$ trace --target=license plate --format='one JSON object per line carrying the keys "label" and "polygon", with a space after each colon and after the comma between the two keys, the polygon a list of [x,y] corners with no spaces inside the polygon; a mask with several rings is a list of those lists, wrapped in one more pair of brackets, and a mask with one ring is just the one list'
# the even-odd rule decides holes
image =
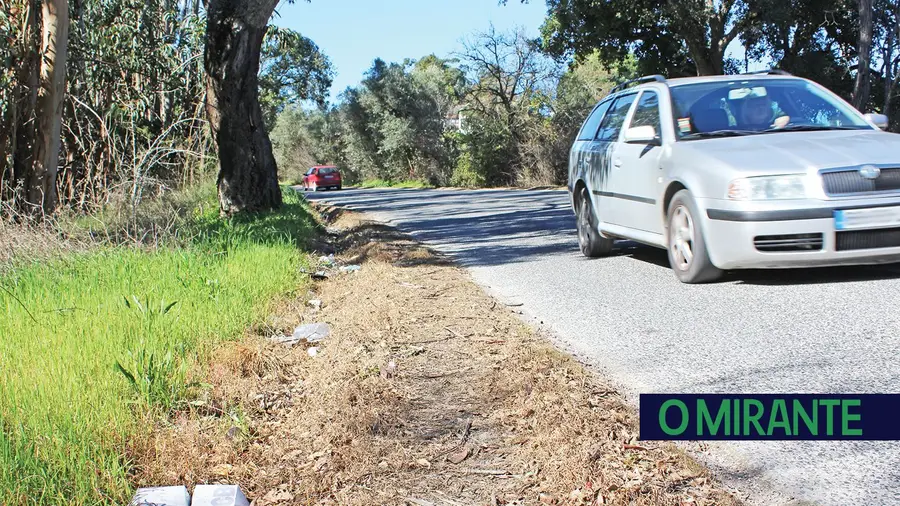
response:
{"label": "license plate", "polygon": [[887,228],[900,226],[900,206],[889,207],[847,210],[834,210],[835,230],[841,230]]}

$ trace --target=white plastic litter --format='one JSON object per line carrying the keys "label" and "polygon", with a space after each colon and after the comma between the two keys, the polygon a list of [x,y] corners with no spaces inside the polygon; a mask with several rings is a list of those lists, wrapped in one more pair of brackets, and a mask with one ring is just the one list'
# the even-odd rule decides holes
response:
{"label": "white plastic litter", "polygon": [[185,486],[164,486],[162,487],[151,487],[139,488],[136,492],[129,506],[190,506],[191,502],[190,496]]}
{"label": "white plastic litter", "polygon": [[249,506],[249,502],[237,485],[197,485],[194,490],[194,496],[191,506]]}
{"label": "white plastic litter", "polygon": [[318,342],[330,335],[330,326],[325,323],[315,323],[298,326],[294,331],[292,337],[297,341],[305,339],[309,342]]}
{"label": "white plastic litter", "polygon": [[362,266],[358,265],[348,265],[340,267],[340,271],[345,272],[355,272],[360,270]]}

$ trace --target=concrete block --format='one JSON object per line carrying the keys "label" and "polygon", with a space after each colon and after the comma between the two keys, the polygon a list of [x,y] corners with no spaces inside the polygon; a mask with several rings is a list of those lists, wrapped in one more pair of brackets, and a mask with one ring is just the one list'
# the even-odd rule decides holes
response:
{"label": "concrete block", "polygon": [[137,490],[129,506],[190,506],[191,501],[190,496],[185,486],[166,486],[164,487],[151,487],[141,488]]}
{"label": "concrete block", "polygon": [[250,506],[248,501],[238,486],[234,485],[197,485],[194,490],[192,506]]}

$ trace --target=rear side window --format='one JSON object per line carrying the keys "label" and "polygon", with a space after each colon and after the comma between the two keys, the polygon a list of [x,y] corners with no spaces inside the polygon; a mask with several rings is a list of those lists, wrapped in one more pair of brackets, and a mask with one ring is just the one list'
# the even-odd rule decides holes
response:
{"label": "rear side window", "polygon": [[612,106],[609,113],[604,118],[600,126],[600,129],[597,135],[597,140],[602,141],[613,141],[617,140],[626,116],[637,95],[634,93],[629,95],[623,96],[617,99]]}
{"label": "rear side window", "polygon": [[606,101],[597,106],[586,121],[578,135],[576,140],[590,141],[594,140],[596,133],[601,121],[602,120],[612,101]]}

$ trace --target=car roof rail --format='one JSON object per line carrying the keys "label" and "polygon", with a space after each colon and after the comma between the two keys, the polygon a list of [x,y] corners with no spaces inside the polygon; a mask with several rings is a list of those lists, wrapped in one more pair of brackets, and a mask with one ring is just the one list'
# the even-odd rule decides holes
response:
{"label": "car roof rail", "polygon": [[661,82],[665,83],[666,81],[665,77],[657,74],[658,75],[652,75],[644,76],[639,78],[626,81],[614,87],[608,94],[612,94],[617,92],[623,89],[632,84],[637,84],[654,81],[655,82]]}
{"label": "car roof rail", "polygon": [[750,72],[745,72],[741,74],[743,75],[766,74],[772,74],[779,75],[792,76],[793,75],[783,70],[770,68],[768,69]]}

